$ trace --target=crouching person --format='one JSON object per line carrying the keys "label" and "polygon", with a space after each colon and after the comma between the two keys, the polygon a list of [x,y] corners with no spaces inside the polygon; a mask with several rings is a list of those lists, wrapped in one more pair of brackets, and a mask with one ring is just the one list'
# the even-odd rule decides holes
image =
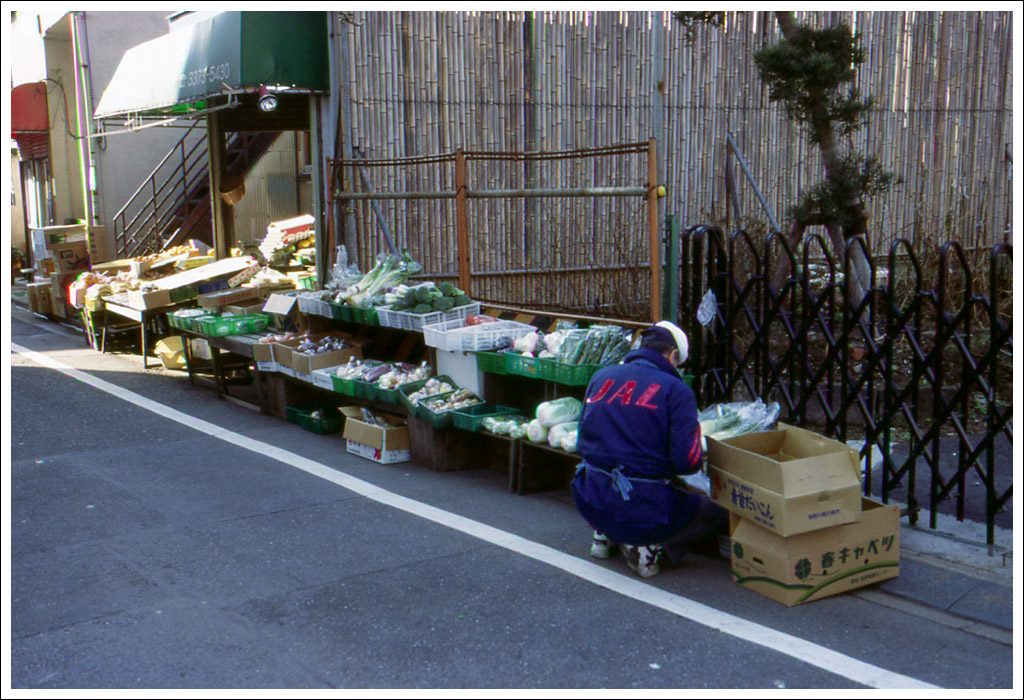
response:
{"label": "crouching person", "polygon": [[578,432],[578,450],[583,460],[571,484],[577,509],[595,531],[591,554],[606,559],[615,545],[620,547],[630,568],[644,579],[658,573],[662,565],[680,563],[686,552],[698,546],[711,545],[728,530],[728,513],[704,495],[679,486],[675,476],[695,473],[701,468],[703,456],[695,396],[676,370],[688,357],[688,341],[684,332],[674,324],[663,321],[641,332],[641,345],[627,356],[622,364],[600,369],[588,384]]}

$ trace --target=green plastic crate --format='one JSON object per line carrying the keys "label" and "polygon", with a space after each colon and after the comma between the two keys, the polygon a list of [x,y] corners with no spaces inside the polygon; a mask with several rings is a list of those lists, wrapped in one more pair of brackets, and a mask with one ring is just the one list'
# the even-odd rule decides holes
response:
{"label": "green plastic crate", "polygon": [[342,378],[336,375],[331,376],[334,391],[351,397],[355,397],[355,380]]}
{"label": "green plastic crate", "polygon": [[[288,406],[286,410],[286,417],[289,422],[299,425],[304,429],[319,434],[330,434],[340,432],[342,427],[342,418],[335,407],[327,406]],[[320,416],[313,416],[315,411],[320,411]]]}
{"label": "green plastic crate", "polygon": [[[454,411],[450,410],[441,412],[435,412],[428,409],[421,403],[416,406],[416,415],[430,424],[432,428],[439,429],[446,428],[452,425]],[[456,392],[452,391],[429,397],[429,399],[444,398]]]}
{"label": "green plastic crate", "polygon": [[208,318],[198,317],[195,323],[196,330],[201,334],[212,337],[221,337],[234,335],[263,332],[269,323],[269,316],[262,314],[246,314],[230,316],[220,316]]}
{"label": "green plastic crate", "polygon": [[544,378],[557,383],[570,386],[586,386],[591,378],[604,365],[593,364],[569,365],[550,359],[540,359],[542,365]]}
{"label": "green plastic crate", "polygon": [[196,321],[200,319],[208,320],[217,317],[214,313],[205,314],[200,316],[177,316],[175,313],[167,314],[168,321],[172,327],[191,332],[196,332]]}
{"label": "green plastic crate", "polygon": [[352,380],[354,391],[354,397],[370,400],[374,400],[376,397],[376,384],[372,382],[368,382],[359,380]]}
{"label": "green plastic crate", "polygon": [[538,379],[542,378],[541,375],[541,364],[538,359],[521,355],[517,353],[506,353],[506,368],[508,373],[515,375]]}
{"label": "green plastic crate", "polygon": [[483,419],[490,417],[501,416],[522,415],[520,411],[514,408],[505,406],[484,403],[466,407],[452,411],[452,419],[454,427],[471,432],[477,432],[483,429]]}
{"label": "green plastic crate", "polygon": [[376,308],[350,307],[352,311],[352,320],[357,323],[374,326],[380,325]]}
{"label": "green plastic crate", "polygon": [[[405,407],[409,415],[417,415],[419,406],[410,400],[409,396],[417,391],[427,384],[428,378],[400,386],[398,390],[398,402]],[[439,375],[433,378],[446,382],[454,387],[459,388],[457,384],[452,378],[447,375]]]}
{"label": "green plastic crate", "polygon": [[330,309],[332,319],[350,322],[353,320],[352,309],[349,305],[332,301],[328,301],[327,304]]}
{"label": "green plastic crate", "polygon": [[506,358],[510,353],[504,353],[487,351],[477,352],[477,360],[478,370],[482,372],[500,375],[507,375]]}

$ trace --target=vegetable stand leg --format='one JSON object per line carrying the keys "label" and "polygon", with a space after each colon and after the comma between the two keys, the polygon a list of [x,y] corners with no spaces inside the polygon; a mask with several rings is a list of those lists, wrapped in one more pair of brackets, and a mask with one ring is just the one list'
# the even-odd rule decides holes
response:
{"label": "vegetable stand leg", "polygon": [[192,358],[191,356],[189,339],[187,335],[181,334],[180,336],[182,343],[183,354],[189,379],[190,385],[195,386],[194,377],[194,371],[192,365]]}
{"label": "vegetable stand leg", "polygon": [[215,388],[217,397],[220,398],[226,393],[226,384],[224,376],[224,371],[223,364],[221,360],[221,349],[210,344],[210,347],[214,371]]}
{"label": "vegetable stand leg", "polygon": [[148,346],[147,325],[148,319],[146,313],[143,312],[140,323],[140,339],[141,345],[142,365],[144,370],[148,369],[147,355],[148,351]]}

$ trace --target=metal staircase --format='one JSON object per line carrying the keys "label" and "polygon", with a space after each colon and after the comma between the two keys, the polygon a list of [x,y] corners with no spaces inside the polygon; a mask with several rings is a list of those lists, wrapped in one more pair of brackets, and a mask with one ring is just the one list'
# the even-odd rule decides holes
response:
{"label": "metal staircase", "polygon": [[[212,244],[212,223],[208,168],[209,162],[205,125],[198,122],[188,129],[113,218],[114,240],[117,258],[134,257],[170,247],[192,237]],[[236,132],[226,142],[228,176],[245,174],[266,151],[280,132]]]}

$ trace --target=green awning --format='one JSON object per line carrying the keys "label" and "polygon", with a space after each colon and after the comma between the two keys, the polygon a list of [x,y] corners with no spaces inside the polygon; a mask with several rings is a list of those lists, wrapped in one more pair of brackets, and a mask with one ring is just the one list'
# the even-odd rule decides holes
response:
{"label": "green awning", "polygon": [[207,102],[239,90],[255,92],[260,86],[292,92],[328,92],[327,16],[325,12],[223,12],[207,20],[172,32],[134,47],[126,52],[101,98],[95,113],[97,119],[126,115],[161,116],[192,111]]}

